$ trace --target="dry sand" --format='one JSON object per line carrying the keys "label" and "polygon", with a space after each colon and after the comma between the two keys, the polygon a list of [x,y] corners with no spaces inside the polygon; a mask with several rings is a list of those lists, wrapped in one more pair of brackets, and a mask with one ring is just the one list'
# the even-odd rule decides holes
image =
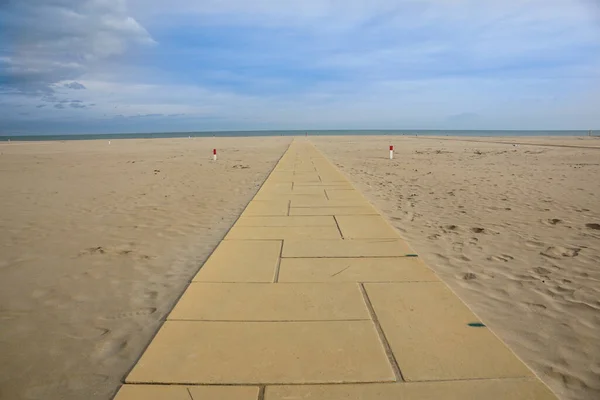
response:
{"label": "dry sand", "polygon": [[[157,329],[160,319],[168,312],[188,281],[243,209],[289,144],[290,138],[122,140],[51,143],[0,144],[0,367],[0,399],[108,399]],[[310,139],[339,166],[404,235],[438,275],[564,399],[600,399],[600,225],[600,168],[600,150],[557,146],[600,146],[599,139],[470,139],[548,144],[552,147],[473,142],[455,138],[346,137]],[[221,158],[216,164],[210,161],[212,147],[219,147]],[[387,160],[389,143],[396,145],[396,161]]]}
{"label": "dry sand", "polygon": [[[0,399],[109,399],[118,387],[120,380],[134,363],[189,280],[236,219],[290,143],[290,138],[257,138],[205,139],[113,140],[110,146],[107,141],[86,141],[0,144]],[[219,148],[220,158],[217,164],[211,161],[213,147]]]}
{"label": "dry sand", "polygon": [[[348,137],[316,137],[311,139],[393,223],[438,275],[563,399],[600,399],[600,138],[470,138]],[[387,158],[390,143],[396,146],[396,158],[392,162]],[[490,142],[523,143],[518,146]],[[562,147],[563,145],[595,148]]]}

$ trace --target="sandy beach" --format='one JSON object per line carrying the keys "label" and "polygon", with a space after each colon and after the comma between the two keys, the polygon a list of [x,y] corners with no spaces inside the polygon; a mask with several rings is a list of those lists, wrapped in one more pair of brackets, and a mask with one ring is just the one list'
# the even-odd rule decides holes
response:
{"label": "sandy beach", "polygon": [[[109,146],[107,141],[86,141],[0,144],[0,334],[0,399],[109,399],[152,337],[163,319],[196,271],[232,225],[290,143],[291,138],[231,138],[223,139],[190,139],[113,140]],[[212,162],[212,150],[217,147],[220,161]]]}
{"label": "sandy beach", "polygon": [[[57,142],[0,144],[0,353],[5,361],[0,364],[0,399],[108,399],[116,390],[190,280],[245,207],[288,146],[292,138],[175,139]],[[600,190],[600,138],[501,138],[313,137],[309,138],[395,226],[428,265],[440,276],[498,336],[564,400],[600,398]],[[396,159],[388,160],[388,145],[396,146]],[[213,147],[219,150],[219,162],[210,161]]]}
{"label": "sandy beach", "polygon": [[[600,138],[509,138],[319,137],[311,139],[355,184],[404,236],[431,268],[563,399],[600,399],[600,194]],[[388,160],[388,146],[395,145],[395,160]]]}

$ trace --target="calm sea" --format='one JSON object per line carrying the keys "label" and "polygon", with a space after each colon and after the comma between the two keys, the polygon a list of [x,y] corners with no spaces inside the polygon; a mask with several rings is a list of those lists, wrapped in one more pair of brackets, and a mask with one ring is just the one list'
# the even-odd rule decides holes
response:
{"label": "calm sea", "polygon": [[78,134],[46,135],[0,136],[0,141],[12,140],[17,141],[53,141],[76,140],[119,139],[162,138],[207,137],[247,137],[270,136],[317,136],[366,135],[399,135],[412,136],[417,135],[428,136],[486,136],[490,137],[503,136],[587,136],[589,131],[556,131],[526,130],[522,131],[512,130],[312,130],[306,131],[292,130],[283,130],[279,131],[237,131],[199,132],[173,132],[151,133],[125,133],[103,134]]}

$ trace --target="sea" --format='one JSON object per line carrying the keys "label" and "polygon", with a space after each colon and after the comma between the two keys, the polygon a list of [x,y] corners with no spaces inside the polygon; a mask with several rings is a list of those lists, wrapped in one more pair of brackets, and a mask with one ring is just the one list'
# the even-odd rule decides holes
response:
{"label": "sea", "polygon": [[16,135],[6,136],[0,135],[0,141],[55,141],[78,140],[104,140],[127,139],[172,138],[199,137],[244,137],[297,136],[342,136],[346,135],[367,136],[380,136],[384,135],[397,136],[454,136],[477,137],[530,136],[588,136],[591,131],[579,130],[459,130],[264,130],[260,131],[226,131],[170,132],[148,133],[118,133],[96,134],[59,134],[37,135]]}

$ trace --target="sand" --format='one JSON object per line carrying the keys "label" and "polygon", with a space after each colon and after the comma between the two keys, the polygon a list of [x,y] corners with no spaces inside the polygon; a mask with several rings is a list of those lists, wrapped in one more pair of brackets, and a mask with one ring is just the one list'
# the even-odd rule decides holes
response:
{"label": "sand", "polygon": [[[0,399],[109,399],[134,363],[186,285],[247,204],[289,143],[291,138],[238,138],[234,139],[174,139],[98,141],[0,144],[0,357]],[[338,165],[398,229],[441,278],[563,399],[600,399],[600,175],[600,150],[579,147],[600,147],[600,139],[515,138],[469,139],[516,142],[520,145],[473,142],[459,138],[357,137],[312,137],[312,142]],[[388,144],[395,144],[397,159],[388,161]],[[211,163],[211,148],[218,147],[221,160]]]}
{"label": "sand", "polygon": [[[290,138],[241,138],[219,139],[200,139],[113,140],[109,141],[86,141],[0,144],[0,360],[0,399],[109,399],[156,331],[160,323],[197,270],[243,210],[290,143]],[[219,150],[219,162],[211,162],[213,146]]]}
{"label": "sand", "polygon": [[[600,392],[600,138],[489,138],[339,137],[310,138],[389,219],[428,264],[562,399],[599,399]],[[391,143],[396,147],[396,158],[390,162],[388,148]]]}

